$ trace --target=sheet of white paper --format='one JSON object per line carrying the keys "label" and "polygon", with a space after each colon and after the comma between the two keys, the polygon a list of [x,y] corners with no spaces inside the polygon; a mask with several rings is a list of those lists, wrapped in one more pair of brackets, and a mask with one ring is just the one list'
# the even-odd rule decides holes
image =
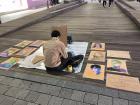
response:
{"label": "sheet of white paper", "polygon": [[[43,56],[43,47],[41,47],[31,55],[27,57],[19,62],[19,67],[32,68],[34,68],[42,70],[46,70],[45,65],[43,62],[38,62],[40,63],[34,64],[32,62],[33,58],[37,55]],[[81,54],[85,56],[87,50],[88,44],[88,42],[73,42],[73,43],[68,45],[68,50],[69,52],[73,52],[74,55],[78,55]],[[83,60],[79,65],[78,67],[74,68],[76,70],[75,73],[79,73],[81,70],[83,64]]]}

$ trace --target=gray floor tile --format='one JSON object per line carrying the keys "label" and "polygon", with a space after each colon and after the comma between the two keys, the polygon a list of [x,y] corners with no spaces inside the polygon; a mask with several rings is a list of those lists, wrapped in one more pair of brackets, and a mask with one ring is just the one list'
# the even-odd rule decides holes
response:
{"label": "gray floor tile", "polygon": [[140,105],[140,103],[138,102],[133,101],[129,101],[129,105]]}
{"label": "gray floor tile", "polygon": [[59,98],[59,97],[52,96],[52,98],[50,100],[48,105],[62,105],[63,98]]}
{"label": "gray floor tile", "polygon": [[39,90],[41,86],[41,85],[42,84],[38,83],[31,82],[30,88],[28,89],[35,91],[39,91]]}
{"label": "gray floor tile", "polygon": [[119,91],[119,97],[123,99],[131,100],[132,101],[136,101],[140,102],[140,94],[139,93],[135,93],[123,91]]}
{"label": "gray floor tile", "polygon": [[9,85],[11,86],[18,87],[20,86],[23,80],[18,79],[14,79]]}
{"label": "gray floor tile", "polygon": [[113,105],[112,102],[112,97],[110,97],[99,95],[98,105]]}
{"label": "gray floor tile", "polygon": [[4,78],[5,78],[7,77],[1,76],[0,77],[0,84],[1,82]]}
{"label": "gray floor tile", "polygon": [[48,105],[49,101],[50,101],[51,97],[50,95],[42,94],[41,94],[37,100],[36,103],[42,105]]}
{"label": "gray floor tile", "polygon": [[68,99],[64,99],[62,105],[77,105],[77,103],[78,102],[74,101]]}
{"label": "gray floor tile", "polygon": [[12,87],[4,94],[10,96],[17,98],[16,97],[17,93],[21,90],[20,88]]}
{"label": "gray floor tile", "polygon": [[43,93],[46,93],[52,95],[58,96],[60,92],[61,88],[62,87],[60,87],[49,85],[42,84],[40,90],[39,91]]}
{"label": "gray floor tile", "polygon": [[16,99],[11,97],[6,97],[2,102],[0,105],[13,105],[16,101]]}
{"label": "gray floor tile", "polygon": [[27,102],[22,100],[18,100],[12,105],[27,105]]}
{"label": "gray floor tile", "polygon": [[29,92],[30,91],[25,89],[21,88],[23,89],[19,88],[13,87],[11,88],[5,93],[6,95],[14,97],[14,98],[23,99],[28,95]]}
{"label": "gray floor tile", "polygon": [[84,98],[85,92],[73,90],[73,93],[71,97],[72,100],[84,102],[83,101]]}
{"label": "gray floor tile", "polygon": [[86,93],[85,95],[84,102],[87,103],[97,105],[98,101],[98,94]]}
{"label": "gray floor tile", "polygon": [[1,83],[6,85],[10,85],[14,79],[12,78],[7,77],[5,78],[1,81]]}
{"label": "gray floor tile", "polygon": [[8,96],[1,95],[0,96],[0,103]]}
{"label": "gray floor tile", "polygon": [[31,103],[26,104],[29,105],[37,105],[39,104]]}
{"label": "gray floor tile", "polygon": [[16,96],[16,98],[21,99],[25,99],[25,98],[28,94],[30,91],[28,90],[23,89],[21,90],[20,90]]}
{"label": "gray floor tile", "polygon": [[25,96],[25,100],[31,102],[31,103],[35,103],[39,97],[40,95],[40,93],[32,91],[31,90],[27,96],[26,98]]}
{"label": "gray floor tile", "polygon": [[73,91],[72,89],[62,88],[60,92],[59,97],[66,98],[70,99],[72,95]]}
{"label": "gray floor tile", "polygon": [[[90,104],[79,102],[77,102],[76,105],[90,105]],[[92,105],[94,105],[93,103]]]}
{"label": "gray floor tile", "polygon": [[31,82],[29,81],[25,81],[23,80],[19,87],[20,88],[29,89],[31,84]]}
{"label": "gray floor tile", "polygon": [[113,98],[113,105],[128,105],[128,100],[121,99],[117,98]]}
{"label": "gray floor tile", "polygon": [[0,84],[0,94],[5,94],[3,93],[7,92],[10,87],[6,85]]}

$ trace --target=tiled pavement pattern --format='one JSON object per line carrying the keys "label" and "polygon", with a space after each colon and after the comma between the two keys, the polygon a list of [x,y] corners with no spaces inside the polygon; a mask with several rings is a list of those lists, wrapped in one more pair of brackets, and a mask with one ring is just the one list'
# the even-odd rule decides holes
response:
{"label": "tiled pavement pattern", "polygon": [[[140,94],[133,93],[115,90],[117,91],[118,95],[113,94],[113,92],[114,90],[110,89],[106,90],[107,93],[108,91],[108,95],[99,94],[95,92],[80,91],[82,87],[82,84],[80,87],[80,84],[77,84],[77,89],[68,88],[58,85],[54,85],[38,83],[29,81],[21,80],[13,78],[8,77],[0,76],[0,105],[140,105]],[[98,87],[94,87],[94,84],[93,87],[96,91]],[[74,85],[74,83],[71,82],[71,85]],[[112,93],[112,97],[111,95]]]}

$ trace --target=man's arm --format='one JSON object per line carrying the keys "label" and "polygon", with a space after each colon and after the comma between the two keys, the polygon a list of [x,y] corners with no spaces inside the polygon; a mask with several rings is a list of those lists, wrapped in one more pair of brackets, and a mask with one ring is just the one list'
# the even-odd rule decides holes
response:
{"label": "man's arm", "polygon": [[62,57],[66,59],[67,57],[68,59],[68,56],[65,45],[62,43],[61,44],[60,52]]}

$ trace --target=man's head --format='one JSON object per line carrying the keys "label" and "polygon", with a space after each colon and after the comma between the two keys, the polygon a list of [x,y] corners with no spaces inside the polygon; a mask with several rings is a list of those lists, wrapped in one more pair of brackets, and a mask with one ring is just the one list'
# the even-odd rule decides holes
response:
{"label": "man's head", "polygon": [[61,35],[59,31],[55,30],[53,30],[51,34],[51,37],[60,37]]}

